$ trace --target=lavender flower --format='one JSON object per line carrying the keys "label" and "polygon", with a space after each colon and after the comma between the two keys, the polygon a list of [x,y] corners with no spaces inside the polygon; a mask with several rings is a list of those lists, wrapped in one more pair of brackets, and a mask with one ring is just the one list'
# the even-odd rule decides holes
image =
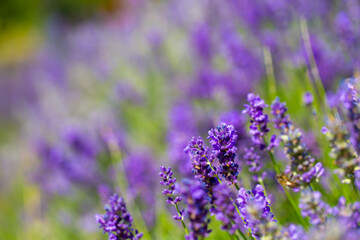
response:
{"label": "lavender flower", "polygon": [[307,106],[309,106],[313,103],[314,99],[313,95],[309,92],[305,92],[303,96],[303,103]]}
{"label": "lavender flower", "polygon": [[215,199],[213,204],[214,206],[214,212],[217,220],[221,221],[223,224],[221,228],[222,230],[227,231],[232,234],[234,234],[236,230],[238,230],[242,220],[241,219],[237,213],[234,205],[231,199],[231,192],[229,188],[224,184],[220,184],[214,187],[214,193]]}
{"label": "lavender flower", "polygon": [[260,172],[261,169],[263,165],[264,164],[259,161],[260,160],[260,156],[258,154],[255,150],[254,147],[249,147],[251,148],[245,148],[245,150],[244,159],[245,159],[247,164],[250,166],[249,171],[252,172],[256,173]]}
{"label": "lavender flower", "polygon": [[219,160],[220,165],[219,172],[229,183],[233,184],[237,183],[237,176],[239,172],[239,166],[234,160],[236,155],[235,153],[237,149],[235,145],[236,145],[237,134],[232,125],[228,125],[222,122],[216,129],[212,129],[208,132],[209,136],[208,137],[209,141],[213,148],[213,153]]}
{"label": "lavender flower", "polygon": [[355,83],[348,83],[341,97],[346,110],[348,119],[351,126],[351,137],[350,139],[354,146],[357,152],[360,153],[360,100],[358,95],[358,91],[355,85],[358,81],[355,79],[350,79],[348,81],[352,81]]}
{"label": "lavender flower", "polygon": [[276,237],[279,233],[279,227],[276,222],[273,218],[274,216],[270,209],[270,205],[264,193],[264,190],[262,186],[258,184],[252,191],[247,191],[243,188],[240,189],[237,201],[238,201],[239,209],[245,223],[245,227],[251,229],[251,233],[254,238],[269,239],[276,239]]}
{"label": "lavender flower", "polygon": [[308,239],[304,230],[302,227],[294,224],[291,224],[287,227],[282,228],[281,233],[281,240],[293,240],[304,239],[302,240]]}
{"label": "lavender flower", "polygon": [[357,202],[346,204],[346,200],[343,196],[339,198],[338,205],[332,208],[332,214],[337,217],[338,220],[341,220],[348,229],[357,229],[359,228],[360,220],[360,202]]}
{"label": "lavender flower", "polygon": [[353,181],[355,177],[355,172],[359,169],[360,161],[355,150],[353,146],[349,141],[350,135],[347,129],[345,124],[338,117],[329,122],[328,128],[326,130],[322,131],[325,135],[329,141],[331,149],[330,156],[335,159],[335,163],[337,167],[334,171],[341,178],[343,182],[349,183]]}
{"label": "lavender flower", "polygon": [[[284,145],[284,150],[291,163],[290,165],[286,167],[285,174],[281,174],[278,178],[279,181],[282,178],[286,178],[287,182],[292,183],[284,186],[291,187],[294,191],[298,191],[300,187],[301,188],[308,186],[311,182],[316,181],[323,175],[324,169],[321,163],[315,163],[315,159],[310,155],[306,146],[302,141],[302,132],[294,127],[288,115],[286,115],[287,109],[285,104],[280,102],[277,97],[271,106],[274,117],[274,127],[281,130],[280,138]],[[278,182],[282,183],[281,181]]]}
{"label": "lavender flower", "polygon": [[208,236],[211,231],[208,227],[210,220],[208,217],[209,213],[209,209],[208,205],[209,201],[209,197],[207,194],[203,184],[198,182],[188,182],[182,191],[186,204],[187,208],[186,209],[186,214],[189,219],[189,225],[190,233],[186,236],[186,240],[196,240],[201,239]]}
{"label": "lavender flower", "polygon": [[[162,176],[162,181],[160,181],[160,184],[168,187],[167,189],[163,190],[162,194],[166,195],[167,197],[166,203],[176,206],[182,200],[182,197],[179,197],[175,196],[175,188],[176,178],[172,178],[173,173],[170,167],[167,169],[163,166],[161,167],[160,168],[161,172],[159,174],[161,178]],[[177,220],[181,220],[180,221],[184,219],[183,214],[183,210],[178,212],[178,215],[173,215],[173,219]]]}
{"label": "lavender flower", "polygon": [[321,200],[321,193],[316,191],[315,192],[307,191],[302,191],[299,206],[300,207],[302,216],[307,217],[309,217],[310,223],[314,225],[317,225],[322,224],[326,221],[327,217],[328,214],[332,212],[329,206]]}
{"label": "lavender flower", "polygon": [[134,229],[132,225],[133,220],[130,214],[127,212],[126,205],[123,198],[121,198],[115,193],[110,199],[108,203],[104,208],[106,212],[104,215],[97,214],[96,217],[97,221],[103,229],[104,233],[108,233],[109,237],[109,240],[116,240],[127,239],[136,240],[140,239],[144,235],[138,232],[138,230]]}
{"label": "lavender flower", "polygon": [[315,240],[345,240],[343,239],[350,240],[358,240],[360,235],[359,231],[356,229],[349,229],[346,225],[346,221],[345,223],[342,219],[332,218],[327,221],[320,227],[314,226],[316,227],[311,228],[307,235],[307,236],[306,240],[308,239]]}
{"label": "lavender flower", "polygon": [[212,187],[219,183],[216,177],[217,173],[216,167],[212,169],[209,163],[213,162],[215,156],[206,154],[209,152],[209,148],[204,146],[203,140],[199,136],[197,139],[193,137],[186,148],[184,150],[189,156],[191,160],[193,168],[193,172],[195,179],[199,180],[205,183],[207,190],[211,191]]}
{"label": "lavender flower", "polygon": [[245,108],[242,112],[250,117],[250,121],[249,132],[252,136],[252,140],[254,144],[258,146],[261,150],[265,149],[266,146],[263,138],[269,130],[267,123],[269,122],[268,117],[268,115],[264,114],[263,111],[268,105],[265,104],[264,100],[257,96],[252,93],[249,93],[247,97],[249,104],[244,104]]}

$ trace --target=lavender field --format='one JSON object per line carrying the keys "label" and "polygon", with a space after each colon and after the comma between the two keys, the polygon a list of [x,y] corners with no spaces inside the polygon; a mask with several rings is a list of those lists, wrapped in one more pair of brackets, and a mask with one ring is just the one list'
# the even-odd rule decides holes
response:
{"label": "lavender field", "polygon": [[0,5],[0,240],[139,240],[203,240],[207,239],[252,240],[360,240],[360,0],[166,0],[90,0],[18,1],[4,0]]}

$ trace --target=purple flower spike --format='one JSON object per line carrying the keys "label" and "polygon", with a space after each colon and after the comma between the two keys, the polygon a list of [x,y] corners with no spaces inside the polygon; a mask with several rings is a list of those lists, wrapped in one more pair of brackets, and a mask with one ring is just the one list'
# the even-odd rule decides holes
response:
{"label": "purple flower spike", "polygon": [[286,105],[285,103],[280,102],[279,98],[276,98],[274,102],[272,103],[271,108],[271,113],[274,117],[274,127],[278,129],[288,128],[292,123],[288,115],[286,115],[287,110]]}
{"label": "purple flower spike", "polygon": [[302,216],[307,217],[309,217],[310,223],[314,225],[317,225],[322,224],[326,221],[327,217],[327,216],[331,211],[330,207],[325,203],[321,200],[321,193],[316,191],[314,192],[306,191],[302,191],[299,206],[300,207]]}
{"label": "purple flower spike", "polygon": [[[161,172],[159,174],[160,177],[162,177],[162,181],[160,181],[160,184],[168,187],[168,188],[163,190],[162,194],[166,195],[167,197],[166,203],[167,203],[171,205],[177,205],[182,199],[182,197],[179,197],[175,196],[175,188],[176,178],[172,178],[173,173],[170,167],[167,169],[163,166],[161,167],[160,168]],[[183,215],[183,211],[180,211],[178,214],[173,216],[173,219],[178,220],[182,220],[184,219]]]}
{"label": "purple flower spike", "polygon": [[270,205],[264,193],[264,190],[262,186],[258,184],[252,191],[247,191],[243,188],[240,189],[238,193],[238,203],[240,212],[243,218],[245,223],[245,227],[251,229],[251,233],[254,238],[265,239],[277,239],[276,237],[279,233],[279,227],[276,222],[273,218],[273,214],[270,209]]}
{"label": "purple flower spike", "polygon": [[214,129],[212,129],[208,132],[209,136],[208,137],[209,141],[213,148],[213,155],[218,158],[220,163],[219,172],[229,183],[233,184],[237,183],[237,176],[239,172],[239,165],[236,163],[234,161],[236,155],[235,153],[237,149],[235,146],[237,137],[236,132],[232,125],[228,125],[222,122],[221,125]]}
{"label": "purple flower spike", "polygon": [[281,232],[282,238],[280,239],[285,240],[295,240],[302,239],[306,240],[307,238],[306,234],[304,230],[301,226],[298,226],[294,224],[290,224],[288,227],[284,227]]}
{"label": "purple flower spike", "polygon": [[190,183],[185,183],[185,187],[182,191],[187,207],[186,214],[189,219],[189,227],[190,233],[186,236],[186,240],[196,240],[201,239],[208,236],[211,231],[208,227],[210,220],[208,217],[209,213],[209,209],[208,205],[209,201],[209,197],[206,192],[206,190],[202,184],[198,182],[188,182]]}
{"label": "purple flower spike", "polygon": [[287,114],[286,115],[287,109],[285,103],[280,102],[279,98],[276,98],[271,107],[274,118],[274,127],[280,130],[280,138],[284,145],[284,152],[290,161],[290,165],[287,166],[285,172],[277,176],[278,181],[283,185],[291,188],[296,192],[306,187],[311,183],[318,180],[323,174],[325,170],[320,162],[315,164],[315,159],[310,155],[308,149],[302,140],[302,132],[293,126],[292,122]]}
{"label": "purple flower spike", "polygon": [[125,239],[136,240],[140,239],[144,235],[132,227],[132,222],[133,220],[130,214],[127,212],[126,205],[123,198],[121,198],[115,193],[110,199],[108,203],[105,207],[106,213],[103,215],[97,214],[96,219],[100,226],[104,231],[104,233],[108,233],[109,237],[109,240],[116,240]]}
{"label": "purple flower spike", "polygon": [[238,214],[237,215],[236,210],[231,199],[231,192],[229,188],[224,184],[218,184],[214,189],[215,200],[214,201],[214,211],[216,218],[217,219],[223,223],[222,227],[221,228],[222,230],[227,231],[232,234],[234,234],[236,230],[238,230],[242,223],[242,221]]}
{"label": "purple flower spike", "polygon": [[186,148],[185,147],[184,152],[188,154],[191,160],[192,164],[192,170],[194,175],[196,179],[205,183],[208,190],[211,191],[211,188],[217,184],[218,184],[216,168],[212,169],[209,164],[214,160],[214,156],[206,154],[209,152],[209,148],[204,146],[203,140],[199,137],[197,138],[193,137]]}
{"label": "purple flower spike", "polygon": [[260,162],[260,157],[256,151],[255,151],[254,147],[249,147],[251,148],[245,148],[245,150],[244,159],[245,159],[247,164],[250,166],[249,171],[255,173],[261,172],[260,171],[261,169],[263,165],[264,164]]}
{"label": "purple flower spike", "polygon": [[250,123],[249,132],[252,136],[252,140],[254,144],[258,146],[261,150],[265,149],[266,146],[264,142],[263,138],[269,130],[267,126],[268,121],[268,115],[264,114],[263,111],[268,105],[265,104],[264,100],[257,96],[252,93],[249,93],[247,97],[249,104],[244,104],[245,108],[242,112],[250,117]]}

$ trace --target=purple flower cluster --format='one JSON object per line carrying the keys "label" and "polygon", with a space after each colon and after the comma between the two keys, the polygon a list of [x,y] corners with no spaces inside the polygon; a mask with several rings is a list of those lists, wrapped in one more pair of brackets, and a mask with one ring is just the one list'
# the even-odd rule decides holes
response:
{"label": "purple flower cluster", "polygon": [[99,223],[101,228],[103,229],[104,233],[108,233],[109,237],[109,240],[119,240],[126,239],[137,240],[142,238],[143,234],[138,232],[138,230],[134,229],[132,225],[133,220],[131,216],[128,212],[123,198],[119,197],[116,193],[112,196],[111,196],[109,201],[105,208],[106,213],[103,215],[96,215],[97,222]]}
{"label": "purple flower cluster", "polygon": [[212,190],[210,189],[218,183],[218,179],[216,178],[217,172],[216,168],[213,168],[208,164],[214,161],[214,156],[208,154],[209,148],[204,146],[202,138],[200,137],[197,138],[193,137],[186,148],[184,150],[189,156],[192,163],[193,168],[193,172],[195,179],[199,180],[205,183],[207,189]]}
{"label": "purple flower cluster", "polygon": [[338,118],[333,118],[329,123],[327,129],[325,126],[322,130],[323,133],[327,138],[329,140],[331,149],[330,156],[335,159],[335,163],[337,167],[334,171],[341,178],[343,182],[347,182],[349,183],[353,181],[357,178],[358,174],[357,172],[360,165],[360,160],[357,156],[357,154],[353,146],[350,142],[350,138],[351,136],[346,126],[342,120]]}
{"label": "purple flower cluster", "polygon": [[216,219],[222,222],[222,226],[221,229],[230,233],[234,235],[235,231],[239,229],[242,223],[242,221],[240,217],[237,213],[234,205],[231,198],[231,192],[229,188],[228,188],[226,184],[220,184],[214,187],[214,193],[215,199],[213,204],[214,206],[214,213],[216,217]]}
{"label": "purple flower cluster", "polygon": [[270,205],[264,193],[264,190],[262,186],[258,184],[250,191],[248,191],[242,187],[239,191],[237,200],[241,214],[244,220],[245,224],[247,228],[251,229],[252,236],[256,238],[273,239],[272,237],[278,234],[279,227],[278,226],[273,218],[274,216],[270,209]]}
{"label": "purple flower cluster", "polygon": [[239,171],[239,165],[235,162],[235,158],[236,154],[235,153],[237,149],[235,145],[236,145],[237,134],[232,125],[228,125],[222,122],[216,129],[212,129],[208,132],[209,136],[208,137],[209,141],[213,148],[213,155],[217,157],[219,161],[220,165],[218,171],[229,183],[233,184],[237,183],[237,178]]}
{"label": "purple flower cluster", "polygon": [[249,147],[251,148],[245,148],[245,152],[244,156],[243,156],[250,168],[249,169],[250,172],[256,173],[260,172],[261,168],[262,168],[263,164],[264,163],[260,162],[260,158],[259,154],[255,151],[254,147]]}
{"label": "purple flower cluster", "polygon": [[302,141],[302,134],[300,130],[294,127],[288,115],[286,115],[287,109],[285,103],[281,103],[278,98],[271,105],[272,110],[272,114],[274,117],[274,127],[280,130],[280,138],[284,145],[284,150],[286,155],[291,162],[289,166],[287,166],[285,172],[281,175],[286,178],[288,181],[292,183],[285,186],[292,187],[294,191],[299,191],[299,188],[303,188],[309,185],[311,182],[316,181],[322,176],[325,170],[320,162],[315,164],[315,160],[309,153],[308,149]]}
{"label": "purple flower cluster", "polygon": [[282,236],[281,240],[290,240],[307,239],[307,238],[306,234],[304,230],[301,226],[298,226],[294,224],[290,224],[289,226],[282,228],[281,232],[281,236]]}
{"label": "purple flower cluster", "polygon": [[204,187],[202,183],[198,182],[188,182],[182,192],[186,205],[186,214],[189,220],[189,225],[190,231],[188,235],[186,235],[186,240],[196,240],[201,239],[208,236],[211,231],[208,227],[210,220],[208,216],[209,214],[209,198]]}
{"label": "purple flower cluster", "polygon": [[[163,190],[162,194],[166,195],[167,197],[166,203],[173,205],[177,205],[182,199],[183,198],[179,196],[175,196],[175,188],[176,178],[172,178],[173,173],[170,167],[167,169],[163,166],[161,167],[160,168],[161,172],[159,174],[161,178],[162,176],[162,181],[160,181],[160,184],[168,187],[168,188]],[[178,215],[174,215],[172,219],[178,220],[182,220],[184,219],[183,214],[183,210],[179,211]]]}
{"label": "purple flower cluster", "polygon": [[315,192],[309,191],[302,191],[299,206],[300,207],[302,216],[307,217],[309,217],[309,220],[312,225],[317,225],[322,224],[326,221],[327,217],[331,212],[331,208],[325,203],[321,200],[321,193],[316,191]]}
{"label": "purple flower cluster", "polygon": [[339,198],[338,205],[332,208],[332,214],[335,216],[344,223],[345,223],[346,227],[350,229],[359,229],[360,219],[360,202],[357,202],[346,204],[346,200],[343,196]]}
{"label": "purple flower cluster", "polygon": [[[346,114],[348,119],[351,126],[351,137],[350,139],[358,153],[360,152],[360,100],[358,94],[358,90],[355,84],[357,84],[357,80],[355,79],[348,79],[349,82],[345,85],[347,85],[341,97],[343,101],[344,106],[347,112]],[[352,81],[353,83],[350,82]]]}
{"label": "purple flower cluster", "polygon": [[268,115],[263,113],[264,109],[269,105],[266,105],[264,100],[252,93],[249,93],[247,97],[248,104],[244,104],[245,108],[242,112],[250,117],[250,121],[249,132],[252,136],[252,140],[254,145],[258,146],[262,150],[266,148],[266,145],[263,138],[269,131],[270,130],[267,125],[269,121],[268,116]]}

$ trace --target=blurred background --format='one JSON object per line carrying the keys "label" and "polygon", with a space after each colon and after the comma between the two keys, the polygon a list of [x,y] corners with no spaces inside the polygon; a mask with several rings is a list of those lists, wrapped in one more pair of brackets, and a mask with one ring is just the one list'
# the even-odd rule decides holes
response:
{"label": "blurred background", "polygon": [[[94,215],[101,212],[110,194],[116,192],[124,196],[134,217],[135,225],[144,232],[144,239],[183,239],[181,228],[176,222],[170,221],[172,209],[166,209],[159,183],[159,165],[172,166],[178,178],[191,176],[190,162],[182,151],[192,136],[203,136],[221,120],[233,124],[245,139],[246,120],[241,113],[247,93],[253,91],[263,96],[269,104],[277,95],[287,103],[292,118],[305,132],[313,153],[321,154],[321,137],[308,130],[312,123],[307,116],[320,108],[316,104],[313,109],[305,107],[301,98],[306,91],[324,98],[326,90],[329,102],[336,100],[335,90],[343,79],[357,74],[360,67],[360,27],[360,3],[356,0],[292,0],[231,0],[227,1],[205,0],[151,0],[1,0],[0,5],[0,239],[106,239],[97,225]],[[286,201],[279,196],[275,207],[285,222],[293,217],[280,207]],[[321,92],[315,92],[312,83],[321,83]],[[210,239],[220,239],[222,232],[211,234]],[[331,196],[325,196],[329,202],[336,202]],[[244,177],[243,186],[251,185]],[[250,176],[244,169],[242,176]]]}

